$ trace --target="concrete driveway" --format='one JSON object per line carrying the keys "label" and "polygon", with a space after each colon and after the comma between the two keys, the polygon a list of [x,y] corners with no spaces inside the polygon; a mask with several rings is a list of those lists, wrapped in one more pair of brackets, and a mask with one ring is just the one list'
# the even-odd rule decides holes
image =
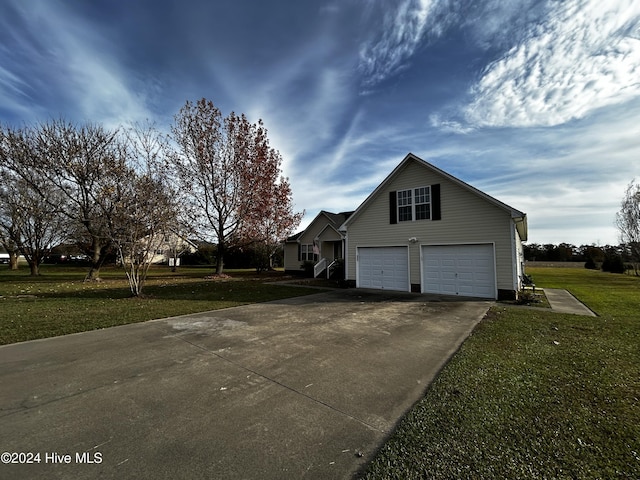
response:
{"label": "concrete driveway", "polygon": [[0,452],[17,452],[9,459],[30,464],[0,464],[0,478],[24,479],[87,478],[220,479],[350,478],[375,452],[402,415],[421,397],[429,383],[484,315],[491,302],[354,290],[340,290],[280,301],[221,310],[0,347]]}

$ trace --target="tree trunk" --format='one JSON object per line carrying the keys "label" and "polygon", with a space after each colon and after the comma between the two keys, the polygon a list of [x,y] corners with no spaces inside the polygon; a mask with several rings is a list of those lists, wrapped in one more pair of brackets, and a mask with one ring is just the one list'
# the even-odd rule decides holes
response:
{"label": "tree trunk", "polygon": [[94,237],[92,246],[91,265],[90,269],[85,278],[85,281],[99,281],[100,269],[104,261],[102,253],[103,247],[99,239]]}
{"label": "tree trunk", "polygon": [[85,278],[85,281],[97,281],[99,280],[100,268],[99,266],[95,266],[93,263]]}
{"label": "tree trunk", "polygon": [[14,252],[9,252],[9,269],[12,270],[18,270],[18,268],[19,254],[18,254]]}
{"label": "tree trunk", "polygon": [[223,242],[219,242],[217,247],[216,258],[217,265],[216,268],[216,274],[222,274],[223,270],[224,263],[224,259],[225,243]]}
{"label": "tree trunk", "polygon": [[30,271],[30,275],[33,276],[39,276],[39,264],[38,262],[34,260],[30,260],[29,263]]}

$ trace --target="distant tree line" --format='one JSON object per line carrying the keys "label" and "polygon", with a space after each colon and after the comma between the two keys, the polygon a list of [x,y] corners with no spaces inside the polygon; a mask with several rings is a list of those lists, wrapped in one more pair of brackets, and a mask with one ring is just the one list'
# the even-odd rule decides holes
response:
{"label": "distant tree line", "polygon": [[[61,119],[18,127],[0,124],[0,243],[10,255],[10,268],[17,268],[18,254],[27,260],[32,275],[38,275],[40,265],[58,245],[72,245],[88,264],[87,280],[96,280],[105,261],[114,257],[125,267],[133,295],[140,295],[154,250],[169,238],[187,238],[214,245],[216,272],[222,273],[226,256],[248,251],[256,268],[269,268],[284,239],[299,225],[302,215],[293,211],[291,187],[281,171],[282,159],[280,153],[269,145],[267,131],[262,122],[252,123],[243,115],[232,113],[224,118],[210,100],[202,99],[194,103],[188,101],[175,116],[169,134],[162,134],[152,123],[112,129],[95,123],[74,124]],[[173,256],[184,253],[176,243]]]}
{"label": "distant tree line", "polygon": [[639,274],[638,264],[631,248],[626,243],[615,246],[608,245],[604,246],[585,245],[577,246],[568,243],[552,244],[534,244],[523,244],[525,260],[530,261],[553,262],[577,262],[584,263],[585,268],[596,269],[614,273],[623,273],[627,270],[632,270],[635,274]]}
{"label": "distant tree line", "polygon": [[621,202],[621,208],[616,214],[615,222],[619,230],[622,243],[616,246],[609,245],[605,246],[583,245],[578,247],[567,243],[553,244],[533,244],[523,245],[525,260],[530,261],[557,262],[583,262],[586,269],[598,269],[614,273],[624,273],[631,270],[636,275],[640,275],[640,185],[633,179],[627,187]]}

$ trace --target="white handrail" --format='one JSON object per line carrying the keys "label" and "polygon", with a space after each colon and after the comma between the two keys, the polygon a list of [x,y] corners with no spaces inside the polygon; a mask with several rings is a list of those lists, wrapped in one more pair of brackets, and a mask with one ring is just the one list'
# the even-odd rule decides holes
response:
{"label": "white handrail", "polygon": [[326,268],[326,264],[327,262],[326,258],[323,258],[317,262],[314,266],[314,278],[318,277],[319,274]]}
{"label": "white handrail", "polygon": [[326,269],[327,271],[327,279],[331,278],[330,277],[331,268],[336,264],[338,263],[338,259],[334,259],[327,267]]}

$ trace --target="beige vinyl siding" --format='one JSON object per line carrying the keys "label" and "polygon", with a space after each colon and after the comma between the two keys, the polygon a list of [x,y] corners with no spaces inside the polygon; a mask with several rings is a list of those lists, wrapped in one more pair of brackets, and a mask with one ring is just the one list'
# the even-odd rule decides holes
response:
{"label": "beige vinyl siding", "polygon": [[333,228],[329,226],[329,227],[325,228],[319,236],[319,240],[324,241],[337,241],[342,239],[341,235]]}
{"label": "beige vinyl siding", "polygon": [[[356,246],[397,246],[408,245],[410,254],[410,280],[412,284],[420,284],[420,245],[468,244],[475,243],[491,243],[495,246],[497,289],[513,290],[513,265],[511,216],[509,212],[495,205],[478,195],[416,162],[408,162],[375,196],[369,199],[369,203],[348,226],[347,278],[354,281],[356,277]],[[390,224],[389,192],[425,186],[433,184],[441,184],[441,220],[420,220],[401,222]],[[415,244],[408,241],[413,237],[419,239]]]}
{"label": "beige vinyl siding", "polygon": [[302,262],[299,261],[298,256],[298,243],[284,243],[284,267],[286,271],[302,270],[301,267]]}

